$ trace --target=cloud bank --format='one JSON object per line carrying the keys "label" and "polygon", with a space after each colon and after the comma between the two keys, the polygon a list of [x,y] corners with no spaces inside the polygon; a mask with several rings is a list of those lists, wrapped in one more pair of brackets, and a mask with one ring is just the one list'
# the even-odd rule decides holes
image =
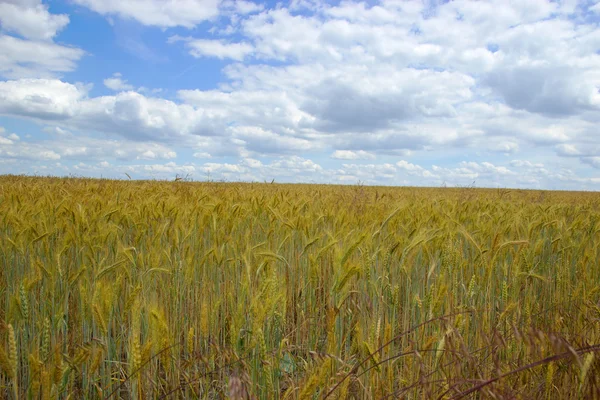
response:
{"label": "cloud bank", "polygon": [[[340,2],[294,1],[271,8],[248,1],[189,0],[177,2],[146,0],[115,1],[75,0],[76,5],[102,18],[120,18],[162,32],[162,43],[195,63],[220,62],[220,77],[206,89],[169,87],[169,96],[140,88],[133,76],[107,71],[100,82],[68,80],[65,75],[74,71],[87,51],[55,40],[75,16],[52,12],[38,0],[0,2],[0,75],[0,115],[32,121],[61,139],[32,141],[0,140],[0,154],[7,164],[17,165],[21,154],[40,154],[39,167],[59,173],[78,164],[78,173],[116,175],[119,170],[138,171],[140,176],[167,176],[173,173],[193,173],[199,180],[209,173],[217,179],[246,180],[278,178],[291,181],[389,184],[462,185],[475,181],[482,186],[501,186],[598,189],[600,172],[600,14],[594,2],[532,0],[510,3],[499,0],[483,2],[460,0],[442,3],[423,1]],[[92,94],[97,86],[107,88],[108,94]],[[138,163],[142,160],[165,160],[163,164]],[[63,158],[83,163],[62,165]],[[203,76],[200,66],[191,72]]]}

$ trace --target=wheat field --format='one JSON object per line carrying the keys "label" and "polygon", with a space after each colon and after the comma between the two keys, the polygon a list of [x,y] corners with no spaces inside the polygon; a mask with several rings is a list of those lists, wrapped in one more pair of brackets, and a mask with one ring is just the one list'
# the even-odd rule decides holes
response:
{"label": "wheat field", "polygon": [[453,189],[197,182],[125,181],[0,176],[0,398],[9,399],[321,399],[600,398],[600,193],[550,192],[463,188]]}

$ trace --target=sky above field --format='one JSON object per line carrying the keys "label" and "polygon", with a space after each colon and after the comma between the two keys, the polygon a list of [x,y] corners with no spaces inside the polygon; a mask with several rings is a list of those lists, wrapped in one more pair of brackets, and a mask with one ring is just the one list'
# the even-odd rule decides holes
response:
{"label": "sky above field", "polygon": [[396,185],[506,187],[600,190],[600,1],[497,0],[493,1],[370,1],[362,2],[298,0],[287,2],[253,2],[241,0],[0,0],[0,173],[99,177],[173,179],[177,176],[198,180],[302,182]]}

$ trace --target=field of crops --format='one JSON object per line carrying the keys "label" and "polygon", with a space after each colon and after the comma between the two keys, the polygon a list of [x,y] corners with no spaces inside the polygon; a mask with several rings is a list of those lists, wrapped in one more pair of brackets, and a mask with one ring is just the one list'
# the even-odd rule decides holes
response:
{"label": "field of crops", "polygon": [[600,194],[506,190],[397,188],[383,187],[88,180],[4,176],[0,178],[0,398],[63,399],[144,398],[241,399],[525,398],[600,398]]}

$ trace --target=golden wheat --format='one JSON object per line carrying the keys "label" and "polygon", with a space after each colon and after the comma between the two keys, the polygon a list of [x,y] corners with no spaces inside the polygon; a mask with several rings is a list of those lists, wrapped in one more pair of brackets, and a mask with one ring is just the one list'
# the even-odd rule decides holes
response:
{"label": "golden wheat", "polygon": [[6,176],[0,178],[0,319],[0,367],[6,395],[15,398],[193,398],[345,398],[372,399],[386,397],[429,398],[461,398],[475,393],[493,398],[600,398],[600,291],[600,195],[593,193],[345,186],[89,180]]}

